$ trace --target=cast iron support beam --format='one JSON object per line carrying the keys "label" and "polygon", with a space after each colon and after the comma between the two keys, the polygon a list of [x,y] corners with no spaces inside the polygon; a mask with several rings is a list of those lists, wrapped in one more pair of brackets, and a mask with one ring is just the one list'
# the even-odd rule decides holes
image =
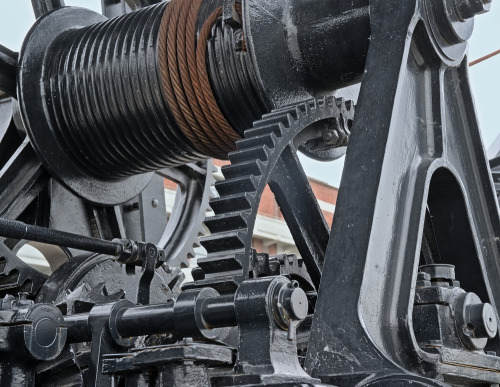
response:
{"label": "cast iron support beam", "polygon": [[9,96],[16,98],[16,78],[17,62],[18,54],[10,50],[4,46],[0,44],[0,90]]}

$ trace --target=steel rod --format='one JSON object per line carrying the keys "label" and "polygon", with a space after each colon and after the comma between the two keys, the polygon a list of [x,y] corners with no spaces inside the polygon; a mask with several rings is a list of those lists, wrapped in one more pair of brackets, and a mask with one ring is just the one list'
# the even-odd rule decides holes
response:
{"label": "steel rod", "polygon": [[118,256],[122,251],[122,247],[120,243],[74,234],[26,224],[22,222],[0,218],[0,236],[8,238],[23,239],[54,245],[62,246],[72,248],[114,256]]}
{"label": "steel rod", "polygon": [[92,340],[92,334],[89,319],[89,313],[85,314],[78,314],[74,315],[64,316],[64,324],[67,329],[68,344],[69,343],[88,342]]}
{"label": "steel rod", "polygon": [[[120,337],[132,337],[156,334],[173,333],[177,331],[177,324],[179,324],[179,316],[176,317],[174,312],[175,302],[169,302],[164,304],[138,306],[125,308],[120,311],[111,323],[115,328]],[[234,295],[230,295],[206,299],[203,303],[199,312],[205,325],[206,329],[234,326],[237,324],[234,300]],[[92,338],[90,319],[90,313],[85,313],[76,315],[64,316],[65,326],[68,330],[68,342],[72,343],[90,341]]]}
{"label": "steel rod", "polygon": [[167,304],[140,306],[135,308],[128,308],[122,312],[116,322],[116,327],[121,337],[131,337],[145,335],[168,333],[175,331],[174,318],[174,302]]}
{"label": "steel rod", "polygon": [[224,327],[229,326],[236,325],[236,313],[234,305],[234,295],[229,295],[205,300],[202,306],[202,313],[205,324],[210,328]]}

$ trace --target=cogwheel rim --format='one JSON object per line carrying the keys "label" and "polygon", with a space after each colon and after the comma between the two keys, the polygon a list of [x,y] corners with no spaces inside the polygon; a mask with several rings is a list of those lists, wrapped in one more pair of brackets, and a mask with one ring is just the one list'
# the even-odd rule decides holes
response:
{"label": "cogwheel rim", "polygon": [[218,198],[213,199],[209,202],[216,215],[205,218],[205,224],[212,234],[202,239],[201,243],[207,250],[209,256],[198,260],[198,267],[193,271],[194,283],[186,284],[183,288],[195,288],[205,286],[214,286],[221,292],[230,292],[242,281],[248,277],[250,262],[251,242],[257,211],[261,196],[271,177],[272,172],[285,151],[292,144],[295,137],[307,127],[322,120],[341,117],[344,111],[354,112],[353,104],[347,110],[344,99],[327,98],[313,99],[301,104],[282,108],[273,111],[254,123],[254,127],[245,132],[245,138],[237,142],[237,150],[229,154],[230,165],[223,167],[223,173],[227,179],[223,181],[217,182],[215,186],[219,194]]}
{"label": "cogwheel rim", "polygon": [[[174,267],[187,268],[190,264],[189,259],[197,256],[193,248],[200,247],[200,237],[205,236],[207,231],[203,224],[207,211],[211,210],[209,202],[213,195],[213,190],[216,180],[213,174],[218,171],[211,159],[201,163],[191,164],[181,168],[167,169],[157,172],[161,176],[173,181],[182,186],[178,188],[170,220],[158,244],[165,251],[165,255],[169,257],[167,264]],[[193,174],[186,173],[186,168],[190,168]],[[179,173],[184,175],[182,178]]]}

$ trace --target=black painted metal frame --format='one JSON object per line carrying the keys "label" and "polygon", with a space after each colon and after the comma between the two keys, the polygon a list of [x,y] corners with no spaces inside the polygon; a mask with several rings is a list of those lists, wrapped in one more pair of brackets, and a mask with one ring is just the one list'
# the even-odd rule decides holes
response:
{"label": "black painted metal frame", "polygon": [[[454,264],[463,288],[476,293],[495,306],[500,289],[500,267],[498,206],[479,130],[468,79],[465,41],[452,45],[443,43],[434,27],[430,1],[411,1],[375,0],[370,2],[371,40],[354,123],[324,267],[305,368],[311,375],[332,383],[365,378],[375,374],[405,374],[412,372],[429,376],[455,374],[466,379],[474,362],[474,355],[445,350],[435,354],[423,351],[417,344],[412,325],[412,310],[426,209],[430,211],[443,264]],[[487,348],[499,353],[498,335]],[[483,376],[487,382],[492,376],[483,368]],[[373,105],[374,95],[380,103]]]}
{"label": "black painted metal frame", "polygon": [[[245,36],[259,85],[276,109],[255,123],[229,158],[234,163],[222,170],[228,179],[216,185],[221,196],[211,202],[216,215],[205,220],[213,234],[203,241],[210,254],[192,274],[197,281],[181,290],[175,288],[180,276],[164,264],[165,252],[152,244],[121,239],[110,242],[71,233],[65,233],[0,218],[0,234],[4,237],[35,240],[108,254],[75,258],[50,278],[32,272],[0,242],[4,273],[22,272],[7,289],[18,288],[28,276],[32,283],[18,299],[9,294],[0,301],[0,351],[16,354],[15,362],[0,362],[0,374],[22,370],[25,383],[34,384],[34,364],[43,360],[49,375],[59,353],[75,362],[67,343],[88,345],[88,371],[77,370],[72,379],[105,387],[112,378],[124,377],[132,385],[150,385],[152,366],[158,382],[176,385],[294,385],[298,383],[346,386],[435,386],[500,384],[500,346],[496,298],[500,292],[500,223],[498,203],[479,131],[467,74],[467,40],[473,30],[473,16],[488,9],[490,0],[357,0],[338,2],[318,0],[314,8],[305,0],[279,0],[272,2],[248,0],[243,3]],[[474,291],[476,300],[486,301],[492,327],[483,352],[458,340],[456,349],[437,342],[430,350],[417,340],[417,325],[427,321],[415,315],[415,299],[432,275],[417,270],[422,263],[440,263],[457,274],[439,286],[461,294]],[[348,113],[344,101],[330,97],[332,90],[362,81],[352,135],[337,144],[341,149],[350,141],[331,235],[297,158],[295,148],[316,124],[339,120]],[[320,283],[318,298],[297,288],[298,283],[270,269],[270,257],[260,256],[251,248],[251,234],[260,194],[269,183],[300,250],[313,288]],[[175,245],[183,235],[169,230],[158,211],[148,207],[163,190],[162,180],[156,176],[150,186],[132,179],[123,186],[140,195],[124,207],[141,208],[141,216],[127,215],[117,207],[109,208],[117,224],[97,228],[104,240],[116,233],[137,235],[137,240],[158,240],[177,260],[193,247],[191,241],[178,252]],[[0,173],[0,197],[2,218],[17,218],[50,178],[26,139]],[[163,173],[179,183],[184,193],[183,217],[175,220],[184,235],[204,211],[206,202],[193,200],[196,193],[209,197],[206,175],[212,170],[196,163]],[[124,277],[133,276],[119,291],[109,295],[103,282],[85,292],[83,278],[94,275],[93,268],[105,262],[112,276],[122,270]],[[65,4],[55,0],[32,0],[39,21],[24,46],[38,51],[50,37],[43,34],[44,13]],[[154,0],[102,0],[105,16],[114,16],[158,2]],[[174,342],[157,347],[134,348],[133,335],[175,333]],[[40,78],[39,67],[22,59],[18,91],[29,90]],[[69,17],[49,24],[53,30],[73,29],[78,13],[92,15],[86,11],[64,8],[52,13]],[[0,46],[0,70],[7,75],[17,66],[15,54]],[[305,332],[308,349],[303,370],[297,355],[297,335]],[[10,115],[0,127],[0,141],[14,132]],[[14,78],[0,78],[0,90],[13,95]],[[56,187],[49,194],[65,203],[72,198]],[[129,194],[108,202],[108,189],[96,204],[122,202]],[[16,179],[14,161],[30,173]],[[112,255],[125,265],[117,269],[109,264]],[[45,303],[58,301],[60,309],[78,313],[62,315],[61,310]],[[45,150],[43,141],[34,139],[38,154]],[[161,286],[169,290],[162,295],[150,293]],[[84,303],[85,311],[75,311],[76,302]],[[43,286],[35,304],[29,300]],[[50,320],[50,326],[38,325],[39,320]],[[158,279],[160,266],[168,273]],[[81,196],[86,197],[87,184],[83,184]],[[60,299],[67,290],[73,298]],[[17,355],[28,352],[28,362]],[[109,211],[101,208],[105,221]]]}

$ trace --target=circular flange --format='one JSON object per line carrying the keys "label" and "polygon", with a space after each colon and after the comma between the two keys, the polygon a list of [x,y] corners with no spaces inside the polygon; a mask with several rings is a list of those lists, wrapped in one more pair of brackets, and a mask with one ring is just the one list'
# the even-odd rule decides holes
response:
{"label": "circular flange", "polygon": [[456,0],[428,0],[424,3],[427,15],[427,19],[435,45],[447,63],[461,61],[466,53],[467,49],[467,41],[472,34],[474,27],[474,18],[463,20],[459,14],[456,5]]}
{"label": "circular flange", "polygon": [[112,307],[109,318],[109,331],[112,337],[117,344],[123,347],[132,347],[136,339],[135,337],[121,337],[121,336],[117,328],[117,322],[118,318],[120,318],[124,311],[128,308],[134,307],[136,305],[134,303],[126,299],[122,299],[115,303]]}
{"label": "circular flange", "polygon": [[496,336],[498,327],[497,319],[495,311],[491,305],[482,303],[479,297],[474,293],[469,292],[461,294],[457,299],[455,305],[456,327],[461,340],[465,347],[470,350],[481,350],[485,348],[489,339]]}
{"label": "circular flange", "polygon": [[57,37],[66,32],[86,27],[107,20],[104,16],[84,8],[72,7],[63,7],[45,14],[39,18],[29,32],[23,44],[20,56],[18,70],[18,96],[24,123],[33,147],[40,158],[45,168],[61,183],[77,195],[93,203],[101,205],[116,205],[127,201],[138,195],[147,185],[152,177],[153,172],[134,176],[107,180],[91,175],[80,167],[73,159],[68,150],[58,141],[55,129],[58,124],[51,113],[52,109],[52,96],[49,91],[50,77],[46,63],[50,60],[52,50],[58,42]]}
{"label": "circular flange", "polygon": [[216,328],[210,329],[206,328],[201,313],[202,307],[201,307],[205,299],[218,297],[219,293],[212,288],[206,288],[183,291],[178,297],[174,306],[174,315],[176,330],[182,335],[186,337],[200,337],[210,339],[216,339],[224,332],[222,328]]}
{"label": "circular flange", "polygon": [[50,360],[55,358],[61,353],[66,341],[67,330],[62,328],[64,324],[63,315],[55,306],[46,304],[36,304],[30,309],[26,315],[26,319],[32,322],[31,326],[24,331],[24,339],[26,347],[34,358],[40,360]]}

